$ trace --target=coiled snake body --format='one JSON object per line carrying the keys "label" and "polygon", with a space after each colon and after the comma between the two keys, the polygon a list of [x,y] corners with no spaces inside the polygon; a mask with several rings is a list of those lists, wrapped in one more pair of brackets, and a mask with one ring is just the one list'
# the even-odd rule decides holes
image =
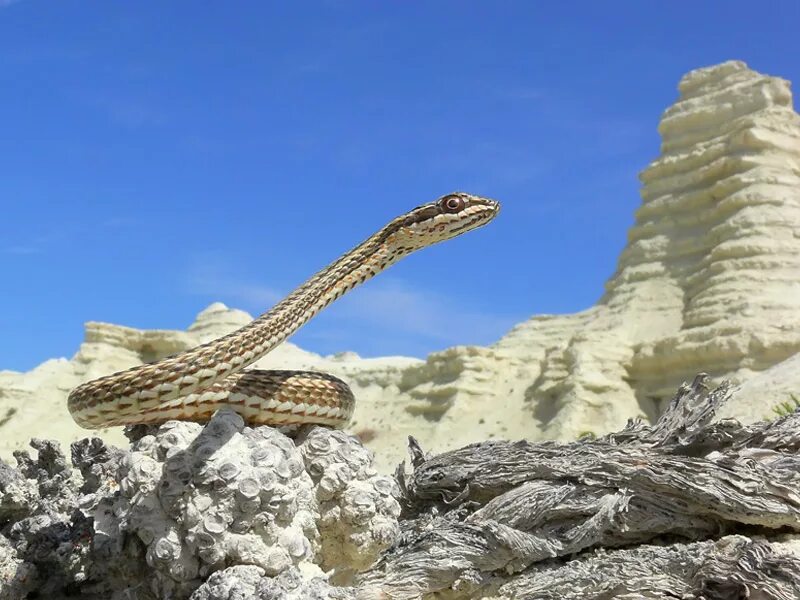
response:
{"label": "coiled snake body", "polygon": [[283,371],[243,370],[273,349],[325,307],[348,291],[413,251],[456,236],[491,221],[500,209],[496,201],[464,193],[454,193],[419,207],[393,220],[378,232],[309,279],[271,309],[250,323],[229,334],[176,355],[84,383],[73,390],[68,399],[69,412],[78,424],[87,428],[146,423],[158,423],[173,419],[207,421],[216,410],[225,407],[233,408],[249,423],[281,426],[311,423],[342,427],[350,420],[354,407],[353,394],[345,383],[331,375],[305,371]]}

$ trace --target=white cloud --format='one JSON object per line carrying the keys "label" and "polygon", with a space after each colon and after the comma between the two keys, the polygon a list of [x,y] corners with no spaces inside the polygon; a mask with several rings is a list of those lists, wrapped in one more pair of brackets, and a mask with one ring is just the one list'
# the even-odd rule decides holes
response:
{"label": "white cloud", "polygon": [[[497,340],[521,318],[478,311],[468,301],[434,291],[415,288],[401,280],[383,276],[348,294],[328,308],[302,331],[300,344],[310,350],[324,353],[351,350],[372,355],[409,354],[422,355],[432,350],[460,344],[488,344]],[[289,292],[237,277],[219,261],[208,261],[191,271],[187,279],[189,292],[209,296],[209,300],[220,300],[233,307],[242,308],[256,316],[278,302]]]}
{"label": "white cloud", "polygon": [[189,293],[207,295],[216,300],[221,300],[238,308],[243,308],[251,312],[260,313],[274,304],[282,298],[284,294],[274,288],[261,284],[244,281],[231,274],[229,269],[225,269],[220,261],[211,261],[193,268],[188,275],[186,282]]}
{"label": "white cloud", "polygon": [[[343,298],[338,306],[330,307],[330,318],[336,325],[335,330],[367,332],[386,338],[401,336],[407,339],[413,337],[435,343],[440,347],[468,343],[486,344],[495,341],[517,322],[518,318],[479,311],[472,308],[464,300],[429,290],[415,288],[400,280],[392,278],[383,278]],[[387,339],[386,347],[391,347],[391,339]],[[341,324],[350,325],[343,329]]]}
{"label": "white cloud", "polygon": [[[369,356],[397,354],[423,356],[429,352],[461,344],[490,344],[496,341],[521,318],[481,311],[470,306],[467,299],[454,297],[430,290],[415,288],[403,281],[389,277],[384,277],[352,292],[325,311],[325,316],[302,332],[301,338],[309,341],[300,344],[311,350],[325,353],[352,350]],[[318,342],[324,348],[313,348],[313,342]]]}

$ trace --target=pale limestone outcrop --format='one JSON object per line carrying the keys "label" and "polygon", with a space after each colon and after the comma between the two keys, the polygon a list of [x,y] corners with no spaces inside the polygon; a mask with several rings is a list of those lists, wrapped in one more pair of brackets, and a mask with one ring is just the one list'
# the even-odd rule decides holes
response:
{"label": "pale limestone outcrop", "polygon": [[[85,339],[74,358],[49,360],[26,374],[0,370],[0,456],[10,460],[12,451],[26,448],[31,437],[55,439],[64,445],[88,435],[98,435],[111,443],[126,446],[127,442],[119,427],[90,431],[81,428],[73,422],[67,411],[66,400],[69,391],[81,382],[160,358],[192,347],[230,332],[252,320],[249,314],[215,302],[200,313],[194,323],[186,331],[164,330],[142,330],[106,323],[88,322],[85,327]],[[285,343],[256,363],[257,368],[290,368],[320,370],[333,373],[347,380],[354,389],[359,400],[357,413],[352,423],[352,429],[370,439],[389,430],[395,422],[404,418],[405,412],[400,404],[395,405],[388,399],[398,395],[403,381],[409,381],[405,371],[424,361],[405,357],[362,359],[354,352],[325,357],[305,351],[290,343]],[[404,451],[402,442],[390,453],[381,453],[382,438],[378,443],[384,467],[388,466],[386,457],[391,456],[392,461]],[[408,427],[409,434],[413,429],[412,422]],[[414,416],[405,419],[415,421]]]}
{"label": "pale limestone outcrop", "polygon": [[[258,363],[259,367],[311,368],[328,371],[350,382],[358,401],[352,428],[377,452],[379,468],[389,468],[404,457],[405,436],[413,433],[427,449],[439,451],[488,437],[572,439],[586,431],[600,433],[620,428],[628,418],[639,415],[655,418],[674,389],[699,371],[751,385],[747,405],[727,410],[758,420],[777,402],[787,400],[794,386],[780,382],[794,374],[792,367],[775,366],[800,351],[800,154],[800,116],[793,110],[789,82],[757,73],[740,62],[729,62],[689,73],[681,80],[679,100],[664,112],[659,128],[662,138],[661,155],[641,173],[642,201],[615,271],[597,305],[576,314],[536,316],[520,324],[490,347],[456,347],[432,354],[424,361],[407,358],[361,359],[350,352],[326,358],[285,343]],[[216,303],[203,312],[187,332],[142,331],[106,324],[88,323],[85,343],[73,359],[48,361],[27,374],[0,372],[0,424],[7,409],[16,409],[0,427],[0,455],[24,444],[31,435],[68,440],[84,433],[71,424],[64,405],[68,390],[81,381],[178,351],[235,329],[251,317]],[[770,381],[754,394],[755,381]],[[764,405],[752,406],[752,398],[761,396]],[[122,442],[115,429],[109,441]]]}
{"label": "pale limestone outcrop", "polygon": [[780,411],[791,410],[800,405],[800,352],[787,359],[744,380],[735,391],[731,400],[720,412],[720,418],[735,418],[744,423],[752,423],[763,420],[776,418]]}

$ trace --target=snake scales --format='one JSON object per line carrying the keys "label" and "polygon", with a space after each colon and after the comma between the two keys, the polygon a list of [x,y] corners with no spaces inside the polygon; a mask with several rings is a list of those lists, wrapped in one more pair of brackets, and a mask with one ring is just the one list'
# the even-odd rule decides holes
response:
{"label": "snake scales", "polygon": [[464,193],[453,193],[418,207],[392,221],[376,233],[310,278],[267,312],[234,332],[178,354],[87,382],[75,388],[68,397],[68,407],[74,421],[86,428],[161,422],[173,419],[204,421],[222,407],[231,407],[250,423],[282,426],[313,423],[342,428],[349,420],[355,407],[352,392],[344,382],[328,374],[304,371],[243,370],[278,345],[334,300],[413,251],[453,237],[487,223],[499,212],[499,204],[495,201]]}

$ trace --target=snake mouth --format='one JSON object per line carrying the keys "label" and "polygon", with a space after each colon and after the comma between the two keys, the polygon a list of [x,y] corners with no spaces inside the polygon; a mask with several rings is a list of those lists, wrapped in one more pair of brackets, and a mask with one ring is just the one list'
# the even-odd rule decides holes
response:
{"label": "snake mouth", "polygon": [[463,224],[450,230],[451,235],[448,237],[455,237],[473,229],[483,226],[492,220],[497,213],[495,212],[490,214],[484,213],[480,213]]}
{"label": "snake mouth", "polygon": [[451,229],[449,237],[454,237],[462,234],[468,231],[482,226],[488,223],[496,217],[500,210],[500,204],[498,201],[485,198],[480,198],[481,203],[476,205],[479,209],[461,224]]}

